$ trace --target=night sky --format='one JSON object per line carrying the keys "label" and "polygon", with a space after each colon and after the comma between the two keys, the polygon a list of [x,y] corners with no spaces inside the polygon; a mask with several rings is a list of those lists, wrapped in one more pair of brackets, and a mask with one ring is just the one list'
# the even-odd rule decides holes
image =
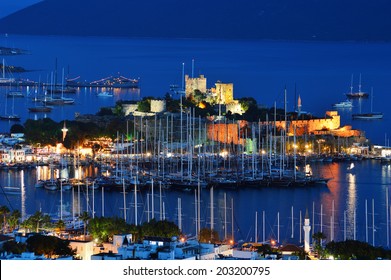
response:
{"label": "night sky", "polygon": [[[391,2],[387,0],[376,0],[372,1],[364,0],[254,0],[187,0],[142,0],[47,0],[4,18],[0,20],[0,33],[18,34],[55,35],[100,36],[150,37],[159,38],[208,38],[231,39],[267,39],[290,40],[316,40],[391,41],[391,35]],[[4,6],[8,11],[18,3],[20,7],[37,0],[1,0],[0,9],[4,13]]]}
{"label": "night sky", "polygon": [[1,18],[12,13],[24,8],[41,1],[42,0],[1,0],[0,3],[0,18]]}

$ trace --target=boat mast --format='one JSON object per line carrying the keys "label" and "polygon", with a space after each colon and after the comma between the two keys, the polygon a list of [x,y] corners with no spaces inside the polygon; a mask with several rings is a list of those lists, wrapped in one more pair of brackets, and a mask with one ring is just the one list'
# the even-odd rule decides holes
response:
{"label": "boat mast", "polygon": [[227,240],[227,201],[226,192],[224,192],[224,239]]}
{"label": "boat mast", "polygon": [[267,241],[265,239],[266,235],[265,237],[265,212],[263,209],[262,213],[262,217],[263,221],[262,220],[263,232],[263,242]]}
{"label": "boat mast", "polygon": [[353,73],[351,76],[351,80],[350,93],[352,96],[353,92]]}
{"label": "boat mast", "polygon": [[389,249],[389,214],[388,210],[389,206],[388,189],[388,186],[386,189],[386,225],[387,231],[386,229],[387,235],[387,246]]}
{"label": "boat mast", "polygon": [[255,236],[254,240],[256,244],[258,241],[258,213],[256,210],[255,215]]}
{"label": "boat mast", "polygon": [[234,236],[235,238],[234,233],[234,207],[233,198],[231,198],[231,230],[232,240],[234,244],[234,239],[235,241]]}
{"label": "boat mast", "polygon": [[151,217],[152,219],[156,218],[154,216],[154,181],[152,177],[151,182],[151,205],[152,203],[151,207],[152,205],[151,210]]}
{"label": "boat mast", "polygon": [[63,201],[62,186],[62,180],[60,180],[60,220],[63,220]]}
{"label": "boat mast", "polygon": [[374,199],[372,199],[372,240],[373,238],[372,242],[373,240],[372,246],[375,247],[375,230],[374,215]]}
{"label": "boat mast", "polygon": [[367,214],[368,214],[367,204],[367,200],[365,200],[365,220],[366,236],[366,243],[368,243],[368,218]]}
{"label": "boat mast", "polygon": [[160,214],[160,219],[162,222],[163,218],[163,211],[162,207],[163,209],[162,200],[162,190],[161,181],[159,181],[159,198],[160,206],[159,204],[160,209],[159,209],[160,211],[159,216]]}
{"label": "boat mast", "polygon": [[277,243],[281,242],[280,241],[280,214],[278,211],[277,216]]}
{"label": "boat mast", "polygon": [[195,221],[194,219],[195,225],[195,236],[198,241],[198,214],[197,216],[198,211],[197,196],[197,191],[195,188],[194,195],[194,201],[195,209],[194,207],[195,213]]}
{"label": "boat mast", "polygon": [[292,205],[291,208],[291,228],[292,226],[291,235],[292,240],[294,237],[294,209]]}
{"label": "boat mast", "polygon": [[213,235],[214,225],[214,211],[213,200],[214,202],[213,191],[214,187],[212,186],[210,189],[210,220],[211,218],[210,225],[211,232]]}
{"label": "boat mast", "polygon": [[182,213],[181,202],[181,198],[178,197],[177,199],[178,207],[178,227],[180,231],[181,233],[182,231]]}
{"label": "boat mast", "polygon": [[138,216],[137,201],[137,177],[134,183],[134,200],[135,214],[134,212],[135,218],[135,225],[138,226]]}
{"label": "boat mast", "polygon": [[104,217],[104,188],[102,185],[102,217]]}
{"label": "boat mast", "polygon": [[126,197],[125,186],[125,182],[124,178],[122,178],[123,192],[123,197],[124,213],[124,220],[126,223]]}
{"label": "boat mast", "polygon": [[[95,190],[95,183],[93,180],[92,185],[92,218],[95,218],[95,200],[94,196]],[[87,188],[89,187],[87,183]]]}

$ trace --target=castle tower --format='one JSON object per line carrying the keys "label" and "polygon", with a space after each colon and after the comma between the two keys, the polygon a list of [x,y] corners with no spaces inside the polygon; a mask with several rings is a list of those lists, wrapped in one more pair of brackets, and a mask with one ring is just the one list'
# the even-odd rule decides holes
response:
{"label": "castle tower", "polygon": [[308,209],[307,208],[304,220],[304,224],[303,228],[304,232],[304,250],[305,252],[309,252],[310,250],[310,231],[311,229],[309,216],[308,211]]}
{"label": "castle tower", "polygon": [[206,85],[207,87],[207,81],[204,75],[200,75],[200,76],[196,78],[190,77],[187,75],[185,75],[185,86],[186,98],[188,98],[192,93],[193,95],[194,90],[198,90],[202,92],[202,93],[206,93],[207,91]]}

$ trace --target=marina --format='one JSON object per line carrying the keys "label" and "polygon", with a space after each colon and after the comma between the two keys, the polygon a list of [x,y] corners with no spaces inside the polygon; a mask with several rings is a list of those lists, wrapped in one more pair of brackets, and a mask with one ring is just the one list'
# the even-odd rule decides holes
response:
{"label": "marina", "polygon": [[[305,135],[298,144],[302,150],[295,155],[293,133],[289,137],[273,131],[272,125],[263,131],[274,132],[273,140],[251,127],[242,131],[241,137],[255,141],[247,147],[204,137],[207,130],[196,114],[187,112],[182,115],[182,125],[171,124],[171,115],[164,114],[155,122],[153,117],[135,117],[137,130],[128,129],[137,141],[129,146],[130,152],[110,147],[110,157],[74,159],[67,159],[68,180],[60,180],[61,162],[35,161],[27,163],[2,165],[0,169],[0,186],[20,186],[20,194],[0,195],[0,204],[21,211],[23,219],[39,210],[58,218],[61,209],[66,209],[69,216],[78,215],[85,211],[96,216],[118,216],[130,223],[142,223],[154,217],[165,218],[178,224],[181,220],[182,231],[189,237],[195,237],[198,228],[214,226],[223,240],[234,234],[236,240],[277,240],[281,243],[301,243],[300,236],[304,213],[308,210],[313,231],[325,231],[326,241],[353,238],[389,248],[387,193],[390,183],[390,166],[386,157],[359,157],[344,153],[328,153],[326,147],[341,152],[341,147],[354,148],[345,138],[336,136],[331,144],[313,141],[310,148],[305,148]],[[72,38],[80,56],[91,63],[83,63],[74,58],[69,47],[69,38],[45,38],[47,45],[42,48],[42,38],[31,36],[14,36],[15,43],[23,47],[29,45],[30,56],[7,57],[7,64],[22,65],[27,69],[53,69],[54,57],[61,53],[60,65],[70,64],[74,73],[91,82],[98,77],[116,77],[112,73],[132,73],[128,76],[141,77],[143,83],[136,86],[114,86],[114,80],[86,84],[68,79],[63,88],[73,86],[77,91],[59,93],[74,100],[73,105],[48,107],[32,100],[37,94],[33,85],[18,86],[27,98],[14,98],[14,109],[22,125],[28,118],[37,120],[49,117],[56,121],[74,120],[76,116],[95,114],[103,107],[114,107],[119,100],[138,102],[145,96],[154,95],[161,99],[169,90],[169,83],[182,84],[182,72],[191,73],[189,62],[196,56],[196,69],[202,69],[213,83],[221,79],[235,84],[236,97],[254,96],[262,106],[282,108],[286,103],[289,111],[295,111],[296,98],[292,86],[297,83],[303,108],[323,118],[314,119],[313,123],[325,122],[332,119],[334,113],[324,116],[340,98],[346,86],[346,79],[355,68],[344,59],[346,52],[365,60],[365,84],[375,85],[379,95],[391,86],[382,71],[387,68],[390,62],[374,63],[373,53],[386,57],[387,43],[383,48],[369,44],[364,47],[353,44],[333,45],[339,52],[314,59],[308,49],[326,53],[330,46],[319,43],[306,43],[258,42],[246,43],[194,40],[176,40],[177,47],[173,47],[170,40],[152,40],[127,39],[122,42],[126,47],[115,52],[116,39],[108,39],[103,45],[97,38]],[[369,145],[376,144],[389,148],[389,115],[377,122],[351,122],[354,112],[365,99],[352,98],[353,110],[340,110],[340,128],[351,126],[364,132]],[[19,74],[20,78],[36,81],[50,76],[50,70]],[[264,232],[259,229],[255,230],[255,213],[265,213]],[[277,49],[270,55],[285,63],[286,69],[260,54]],[[15,122],[5,121],[0,123],[2,132],[8,132]],[[262,86],[262,94],[254,94],[254,80],[258,80]],[[288,138],[286,152],[274,139]],[[0,90],[1,99],[5,101],[9,86],[2,86]],[[285,116],[271,113],[269,118],[284,121]],[[314,79],[305,79],[308,69],[314,69]],[[386,112],[387,102],[382,102],[376,107],[382,112]],[[171,135],[180,135],[184,138],[176,144],[171,139]],[[309,56],[304,64],[296,63],[296,57]],[[226,57],[232,57],[235,70],[230,69]],[[111,45],[114,55],[107,57],[107,44]],[[285,103],[283,83],[288,85],[288,95]],[[113,98],[102,98],[103,92],[113,92]],[[153,141],[146,137],[146,126],[149,134],[156,132]],[[365,211],[365,205],[374,203],[374,210]],[[97,45],[96,54],[89,51],[90,44]],[[162,57],[159,69],[155,68],[157,56]],[[330,85],[330,78],[334,81],[331,87],[319,88],[319,84]],[[178,100],[182,93],[178,91],[171,96]],[[306,115],[302,114],[298,122],[304,123]],[[199,134],[204,145],[197,146]],[[196,215],[195,206],[199,203],[200,213]],[[372,226],[366,225],[366,219],[371,219]],[[226,123],[215,121],[215,127]],[[0,108],[4,112],[4,101]],[[220,140],[226,137],[222,132]],[[178,197],[182,202],[179,208]]]}

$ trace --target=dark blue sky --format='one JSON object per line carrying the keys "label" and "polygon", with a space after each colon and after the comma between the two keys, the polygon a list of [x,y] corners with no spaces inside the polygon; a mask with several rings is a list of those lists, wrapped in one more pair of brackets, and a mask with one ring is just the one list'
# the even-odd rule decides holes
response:
{"label": "dark blue sky", "polygon": [[[253,0],[117,0],[47,0],[4,18],[0,19],[0,33],[16,34],[90,36],[166,38],[262,39],[292,40],[355,41],[391,41],[391,4],[389,0]],[[39,0],[0,0],[0,11],[4,12],[4,7],[8,7],[8,12],[17,1],[19,7]]]}
{"label": "dark blue sky", "polygon": [[1,0],[0,3],[0,18],[26,7],[41,1],[42,0]]}

